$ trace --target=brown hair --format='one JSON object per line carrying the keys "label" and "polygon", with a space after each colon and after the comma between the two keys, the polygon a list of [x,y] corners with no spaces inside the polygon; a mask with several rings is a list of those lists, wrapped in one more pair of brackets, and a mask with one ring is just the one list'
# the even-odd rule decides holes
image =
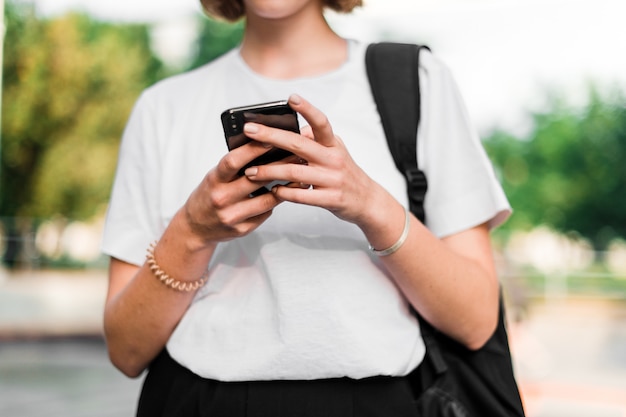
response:
{"label": "brown hair", "polygon": [[[245,7],[242,0],[200,0],[204,10],[210,16],[224,19],[228,21],[236,21],[245,15]],[[324,6],[338,12],[347,13],[353,10],[355,7],[362,6],[362,0],[322,0]]]}

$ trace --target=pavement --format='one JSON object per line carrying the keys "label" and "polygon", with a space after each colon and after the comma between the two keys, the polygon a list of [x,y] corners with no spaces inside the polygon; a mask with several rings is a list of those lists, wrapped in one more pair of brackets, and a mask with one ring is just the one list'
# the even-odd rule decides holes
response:
{"label": "pavement", "polygon": [[134,416],[142,379],[128,379],[115,369],[108,360],[104,343],[99,338],[57,338],[2,341],[0,345],[0,417],[33,417],[37,416],[58,417],[121,417]]}
{"label": "pavement", "polygon": [[49,417],[121,417],[134,415],[143,378],[129,379],[112,366],[108,358],[102,334],[102,314],[107,283],[106,272],[101,270],[47,271],[24,271],[10,273],[0,270],[0,417],[32,417],[45,415]]}
{"label": "pavement", "polygon": [[[14,273],[0,270],[0,417],[56,416],[71,417],[78,416],[133,416],[142,379],[131,380],[125,377],[110,364],[102,337],[102,314],[106,289],[106,272],[101,270],[54,271],[25,271]],[[528,417],[626,417],[626,300],[586,297],[560,297],[548,300],[532,300],[518,315],[509,309],[509,317],[520,317],[519,321],[509,323],[509,333],[515,368]]]}
{"label": "pavement", "polygon": [[522,321],[509,324],[510,342],[517,376],[528,417],[626,417],[626,303],[622,300],[613,300],[590,298],[567,298],[533,303]]}

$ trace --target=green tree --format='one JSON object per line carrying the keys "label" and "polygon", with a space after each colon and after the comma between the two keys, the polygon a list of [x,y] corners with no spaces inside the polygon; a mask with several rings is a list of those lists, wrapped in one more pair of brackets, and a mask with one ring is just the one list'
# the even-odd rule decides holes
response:
{"label": "green tree", "polygon": [[550,111],[534,115],[534,130],[527,138],[517,138],[503,132],[496,132],[485,140],[486,147],[501,175],[504,187],[515,210],[515,214],[506,228],[527,228],[544,223],[561,232],[575,232],[589,239],[597,250],[603,250],[612,238],[617,236],[626,237],[626,147],[626,102],[620,93],[610,97],[603,97],[591,88],[587,105],[582,109],[573,109],[563,104],[562,100],[553,99]]}
{"label": "green tree", "polygon": [[133,104],[141,90],[161,77],[161,64],[153,55],[149,46],[148,28],[143,25],[116,25],[96,21],[84,15],[72,14],[53,19],[39,19],[30,5],[8,2],[7,7],[7,30],[5,47],[2,129],[2,155],[0,177],[0,212],[1,216],[44,217],[58,215],[78,219],[88,218],[98,213],[107,202],[116,162],[119,139]]}

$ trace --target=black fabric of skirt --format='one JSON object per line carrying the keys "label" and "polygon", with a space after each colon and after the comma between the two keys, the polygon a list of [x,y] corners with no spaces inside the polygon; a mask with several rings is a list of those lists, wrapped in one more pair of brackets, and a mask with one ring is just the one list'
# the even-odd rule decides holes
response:
{"label": "black fabric of skirt", "polygon": [[201,378],[179,364],[164,350],[151,365],[144,383],[138,406],[137,417],[144,417],[413,417],[417,417],[413,393],[407,379],[400,377],[375,377],[356,380],[347,378],[327,379],[308,381],[290,381],[222,382]]}

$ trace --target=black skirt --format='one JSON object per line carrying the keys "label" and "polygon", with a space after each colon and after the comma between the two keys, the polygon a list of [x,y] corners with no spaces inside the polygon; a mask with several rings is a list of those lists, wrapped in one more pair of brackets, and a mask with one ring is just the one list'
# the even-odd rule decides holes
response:
{"label": "black skirt", "polygon": [[417,417],[414,396],[407,378],[399,377],[375,377],[356,380],[347,378],[326,379],[307,381],[292,381],[221,382],[199,377],[172,359],[165,349],[151,365],[140,396],[137,417]]}

